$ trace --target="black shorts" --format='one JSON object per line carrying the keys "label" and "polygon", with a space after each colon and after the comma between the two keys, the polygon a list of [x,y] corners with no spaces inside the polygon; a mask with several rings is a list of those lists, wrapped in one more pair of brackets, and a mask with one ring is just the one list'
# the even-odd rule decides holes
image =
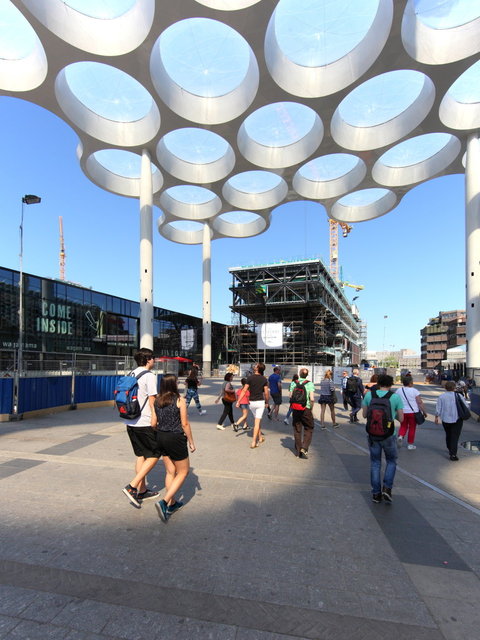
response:
{"label": "black shorts", "polygon": [[271,397],[275,405],[279,405],[282,404],[282,394],[280,393],[270,393]]}
{"label": "black shorts", "polygon": [[156,430],[151,427],[137,427],[127,426],[127,430],[135,455],[139,457],[152,458],[159,458],[161,454],[158,449],[157,434]]}
{"label": "black shorts", "polygon": [[174,432],[168,432],[157,430],[156,434],[157,438],[157,444],[160,455],[169,457],[173,461],[180,461],[188,458],[187,438],[184,433]]}

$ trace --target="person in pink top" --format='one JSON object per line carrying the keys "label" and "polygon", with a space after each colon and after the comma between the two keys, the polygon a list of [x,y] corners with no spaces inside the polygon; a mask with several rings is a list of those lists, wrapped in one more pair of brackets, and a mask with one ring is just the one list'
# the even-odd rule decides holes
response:
{"label": "person in pink top", "polygon": [[[234,431],[238,431],[243,423],[243,430],[247,430],[249,428],[247,422],[249,406],[250,391],[248,389],[244,395],[241,402],[240,407],[242,410],[242,415],[233,426]],[[237,402],[243,388],[247,383],[247,379],[243,377],[241,381],[242,387],[236,390]]]}

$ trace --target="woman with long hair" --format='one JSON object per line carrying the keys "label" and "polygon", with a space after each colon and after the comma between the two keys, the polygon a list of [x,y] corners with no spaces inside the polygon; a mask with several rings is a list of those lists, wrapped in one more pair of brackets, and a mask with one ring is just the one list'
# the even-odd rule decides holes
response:
{"label": "woman with long hair", "polygon": [[233,378],[233,373],[226,373],[224,377],[224,381],[219,395],[215,401],[216,405],[222,398],[222,401],[224,408],[220,418],[217,424],[217,430],[223,430],[226,428],[223,424],[228,415],[231,427],[235,424],[233,416],[233,404],[236,399],[234,387],[231,382]]}
{"label": "woman with long hair", "polygon": [[335,387],[333,382],[333,378],[331,370],[327,370],[323,379],[320,384],[320,396],[318,401],[321,407],[321,413],[320,420],[322,429],[327,429],[324,420],[326,407],[329,406],[332,422],[332,426],[335,428],[339,426],[336,421],[335,410]]}
{"label": "woman with long hair", "polygon": [[160,384],[160,393],[156,396],[154,406],[155,410],[151,424],[157,431],[158,450],[163,458],[166,473],[165,480],[166,492],[163,499],[155,504],[162,521],[166,523],[173,513],[183,506],[182,502],[175,500],[175,496],[182,486],[189,472],[189,448],[192,453],[196,449],[188,419],[185,399],[179,395],[176,376],[172,374],[167,374],[162,377]]}

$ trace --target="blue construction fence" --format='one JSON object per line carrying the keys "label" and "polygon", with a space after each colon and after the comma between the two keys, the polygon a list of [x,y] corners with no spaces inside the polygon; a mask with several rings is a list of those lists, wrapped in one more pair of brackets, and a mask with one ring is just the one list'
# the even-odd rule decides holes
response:
{"label": "blue construction fence", "polygon": [[[22,414],[27,412],[63,406],[73,407],[87,403],[113,400],[113,394],[118,375],[100,375],[96,376],[90,375],[64,375],[60,376],[34,377],[19,378],[19,394],[18,413]],[[13,378],[0,378],[0,414],[13,414]],[[162,374],[157,374],[157,389],[159,387]]]}

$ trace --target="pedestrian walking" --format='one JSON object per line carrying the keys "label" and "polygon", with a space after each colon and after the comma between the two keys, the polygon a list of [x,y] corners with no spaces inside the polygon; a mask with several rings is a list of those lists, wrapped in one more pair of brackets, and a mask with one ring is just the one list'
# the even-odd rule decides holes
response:
{"label": "pedestrian walking", "polygon": [[[242,416],[234,423],[233,427],[234,431],[238,431],[239,427],[244,430],[248,430],[248,422],[247,424],[248,417],[249,403],[250,393],[248,389],[244,395],[243,394],[242,401],[240,407],[242,411]],[[237,401],[240,396],[241,392],[247,381],[247,378],[242,378],[241,383],[242,387],[236,390]]]}
{"label": "pedestrian walking", "polygon": [[344,370],[342,373],[341,385],[342,393],[342,397],[344,410],[348,410],[349,406],[349,400],[347,390],[347,383],[349,376],[348,371]]}
{"label": "pedestrian walking", "polygon": [[215,401],[216,405],[221,399],[224,409],[217,423],[217,430],[225,430],[224,422],[228,416],[230,422],[230,426],[233,426],[235,422],[233,416],[233,404],[235,403],[236,397],[234,388],[231,382],[233,378],[233,373],[226,373],[224,377],[224,381],[219,395]]}
{"label": "pedestrian walking", "polygon": [[[291,404],[291,393],[289,394],[290,398],[289,408],[286,415],[286,416],[284,420],[284,424],[289,424],[289,419],[291,415],[293,410]],[[296,374],[295,373],[292,377],[292,382],[294,382],[298,381],[300,375]]]}
{"label": "pedestrian walking", "polygon": [[142,348],[133,355],[138,367],[132,371],[132,375],[138,377],[138,387],[137,398],[141,411],[140,417],[128,421],[127,432],[136,458],[135,467],[135,477],[124,487],[123,492],[135,507],[140,508],[143,500],[156,497],[159,493],[146,488],[146,476],[157,463],[160,456],[158,449],[155,431],[151,428],[151,420],[154,413],[154,403],[157,392],[157,382],[156,377],[152,372],[155,362],[153,351],[147,348]]}
{"label": "pedestrian walking", "polygon": [[407,435],[407,450],[416,450],[416,445],[414,444],[417,425],[416,414],[420,411],[426,419],[427,413],[419,391],[413,387],[413,380],[412,376],[405,375],[403,379],[403,387],[397,389],[396,394],[401,397],[403,404],[403,419],[399,431],[397,439],[397,446],[401,448],[405,436]]}
{"label": "pedestrian walking", "polygon": [[362,381],[358,374],[359,374],[358,368],[354,368],[350,377],[348,377],[346,389],[348,398],[348,402],[351,407],[351,412],[349,418],[351,423],[359,422],[357,415],[362,406],[362,399],[364,395],[364,389]]}
{"label": "pedestrian walking", "polygon": [[294,433],[295,448],[297,456],[301,459],[307,459],[310,445],[313,437],[314,421],[312,411],[314,400],[314,384],[307,379],[309,369],[303,368],[299,372],[299,380],[291,383],[290,389],[293,412],[292,422]]}
{"label": "pedestrian walking", "polygon": [[327,370],[323,379],[320,384],[320,395],[318,401],[320,405],[320,421],[322,429],[326,429],[325,420],[324,421],[326,408],[329,407],[333,427],[336,428],[339,426],[335,417],[335,411],[336,395],[332,372],[331,370]]}
{"label": "pedestrian walking", "polygon": [[250,392],[249,405],[254,418],[254,428],[250,448],[254,449],[266,440],[261,431],[261,420],[266,407],[269,405],[269,392],[268,381],[264,375],[265,363],[257,363],[254,367],[254,373],[246,378],[246,383],[243,387],[236,404],[237,409],[241,404],[248,390]]}
{"label": "pedestrian walking", "polygon": [[193,453],[196,449],[188,419],[186,401],[179,393],[177,383],[177,377],[172,374],[167,374],[162,377],[159,394],[155,398],[154,407],[155,411],[152,415],[151,426],[156,429],[158,452],[162,455],[166,473],[165,480],[166,492],[163,499],[155,504],[160,517],[164,523],[167,523],[170,517],[183,506],[183,502],[175,499],[189,473],[189,450]]}
{"label": "pedestrian walking", "polygon": [[449,455],[451,461],[458,461],[459,459],[457,455],[459,438],[463,427],[463,419],[459,416],[459,412],[457,402],[463,402],[465,408],[467,408],[461,396],[455,392],[456,384],[453,380],[445,382],[445,392],[438,397],[436,405],[435,424],[438,424],[440,419],[445,432],[446,440],[446,445]]}
{"label": "pedestrian walking", "polygon": [[279,408],[282,403],[282,391],[280,369],[279,367],[274,367],[273,372],[268,379],[270,396],[273,402],[273,406],[268,408],[268,415],[269,419],[279,420],[278,419]]}
{"label": "pedestrian walking", "polygon": [[186,407],[188,408],[192,399],[193,399],[196,405],[198,411],[200,415],[206,414],[206,410],[202,409],[198,393],[198,388],[201,383],[199,379],[199,370],[197,365],[194,362],[189,372],[188,376],[185,381],[186,387],[186,393],[185,397],[186,403]]}
{"label": "pedestrian walking", "polygon": [[[378,389],[367,392],[363,401],[363,415],[367,420],[366,424],[367,438],[370,454],[370,471],[373,502],[379,503],[384,499],[387,504],[392,502],[392,490],[396,471],[398,450],[395,435],[394,420],[403,421],[403,406],[400,396],[392,392],[393,377],[382,373],[378,378]],[[386,461],[383,483],[381,482],[382,452],[383,450]]]}

